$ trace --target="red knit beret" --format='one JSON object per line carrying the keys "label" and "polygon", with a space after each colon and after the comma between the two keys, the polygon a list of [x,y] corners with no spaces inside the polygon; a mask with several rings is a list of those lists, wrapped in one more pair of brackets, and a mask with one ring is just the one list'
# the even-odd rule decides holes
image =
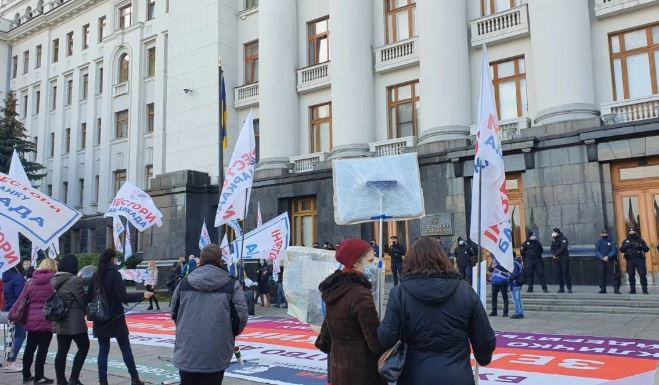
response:
{"label": "red knit beret", "polygon": [[347,268],[352,268],[354,265],[371,247],[367,242],[361,239],[348,239],[341,242],[337,248],[335,257],[337,261],[344,265]]}

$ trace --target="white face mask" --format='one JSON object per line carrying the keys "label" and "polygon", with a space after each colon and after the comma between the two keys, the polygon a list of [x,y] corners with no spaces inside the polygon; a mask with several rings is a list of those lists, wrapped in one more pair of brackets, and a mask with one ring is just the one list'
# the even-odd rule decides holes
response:
{"label": "white face mask", "polygon": [[459,244],[460,245],[464,245],[466,243],[462,240],[458,242]]}
{"label": "white face mask", "polygon": [[553,232],[552,235],[552,237],[556,238],[559,234],[555,232]]}
{"label": "white face mask", "polygon": [[23,265],[23,269],[27,271],[30,267],[30,263],[24,263]]}
{"label": "white face mask", "polygon": [[534,235],[533,235],[528,239],[532,240],[536,240],[538,238]]}

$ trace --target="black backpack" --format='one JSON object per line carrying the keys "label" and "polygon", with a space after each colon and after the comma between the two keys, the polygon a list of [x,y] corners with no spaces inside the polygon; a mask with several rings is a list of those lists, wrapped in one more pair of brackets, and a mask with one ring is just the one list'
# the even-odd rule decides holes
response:
{"label": "black backpack", "polygon": [[66,319],[68,314],[68,306],[55,291],[54,293],[45,304],[43,308],[43,314],[45,319],[51,321],[62,321]]}

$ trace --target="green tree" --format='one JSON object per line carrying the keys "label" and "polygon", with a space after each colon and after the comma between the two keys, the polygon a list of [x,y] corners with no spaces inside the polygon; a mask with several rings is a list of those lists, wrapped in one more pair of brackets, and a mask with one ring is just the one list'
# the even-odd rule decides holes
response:
{"label": "green tree", "polygon": [[38,181],[43,178],[46,174],[44,173],[45,167],[37,162],[32,162],[25,159],[26,154],[32,153],[36,153],[36,147],[34,143],[28,140],[25,128],[22,122],[17,119],[16,104],[16,100],[13,92],[10,92],[4,102],[4,106],[0,107],[0,172],[7,174],[9,170],[14,149],[17,151],[27,175],[30,181]]}

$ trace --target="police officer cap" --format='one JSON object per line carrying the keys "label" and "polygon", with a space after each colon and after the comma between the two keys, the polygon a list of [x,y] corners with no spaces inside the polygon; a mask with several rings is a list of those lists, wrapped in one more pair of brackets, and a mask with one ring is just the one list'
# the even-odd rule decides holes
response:
{"label": "police officer cap", "polygon": [[554,227],[553,232],[560,233],[561,232],[559,228],[555,228]]}
{"label": "police officer cap", "polygon": [[630,228],[628,232],[631,234],[634,233],[636,233],[636,230],[634,228]]}
{"label": "police officer cap", "polygon": [[457,240],[458,242],[463,240],[463,236],[462,238],[461,236],[457,238]]}

